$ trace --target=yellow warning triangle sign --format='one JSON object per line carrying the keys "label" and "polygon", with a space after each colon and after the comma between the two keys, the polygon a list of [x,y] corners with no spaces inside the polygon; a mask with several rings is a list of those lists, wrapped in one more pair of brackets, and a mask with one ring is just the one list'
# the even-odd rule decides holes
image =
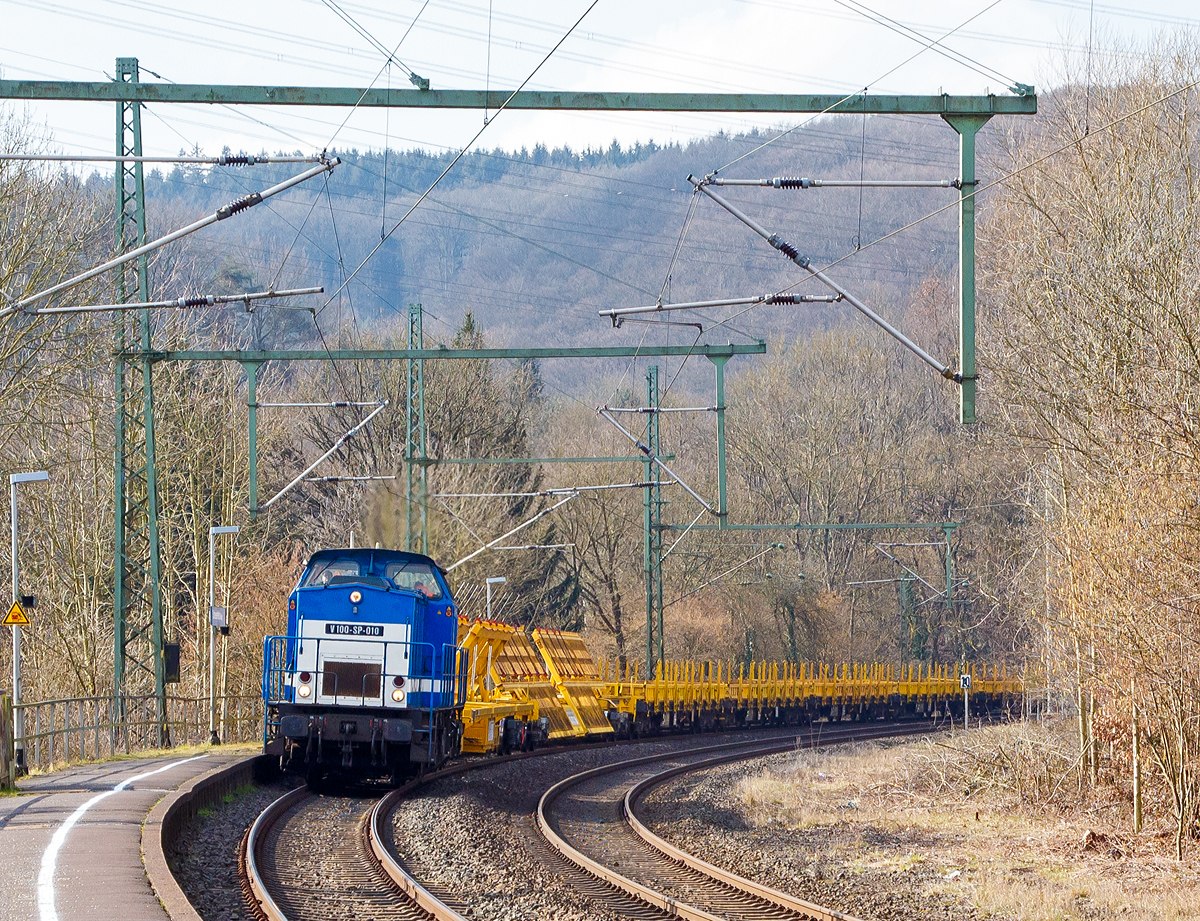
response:
{"label": "yellow warning triangle sign", "polygon": [[19,602],[14,601],[7,614],[0,625],[7,626],[29,626],[30,622]]}

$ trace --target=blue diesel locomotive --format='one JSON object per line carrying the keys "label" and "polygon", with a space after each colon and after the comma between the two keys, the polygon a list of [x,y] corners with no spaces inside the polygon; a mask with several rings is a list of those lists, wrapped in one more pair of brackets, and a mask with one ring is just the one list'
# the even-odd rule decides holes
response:
{"label": "blue diesel locomotive", "polygon": [[390,780],[396,784],[409,776],[436,768],[458,752],[462,732],[461,711],[466,689],[464,662],[457,644],[458,612],[441,569],[431,558],[420,554],[380,549],[329,549],[313,554],[288,602],[287,635],[266,637],[264,648],[263,691],[267,714],[265,749],[280,755],[283,770],[304,775],[312,787],[328,776]]}

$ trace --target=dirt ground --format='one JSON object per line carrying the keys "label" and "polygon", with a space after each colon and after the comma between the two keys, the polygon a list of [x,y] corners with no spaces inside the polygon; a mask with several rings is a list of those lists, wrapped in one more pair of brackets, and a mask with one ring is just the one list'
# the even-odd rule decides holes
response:
{"label": "dirt ground", "polygon": [[[767,834],[772,846],[793,856],[785,874],[798,880],[842,880],[840,887],[821,886],[811,896],[829,895],[821,890],[862,888],[865,891],[842,910],[866,909],[863,917],[919,916],[1048,921],[1048,919],[1200,919],[1200,847],[1192,842],[1182,861],[1175,859],[1174,823],[1152,810],[1141,834],[1133,835],[1128,794],[1115,783],[1080,793],[1078,772],[1065,768],[1072,759],[1070,727],[1047,727],[1032,723],[979,728],[935,739],[862,745],[775,757],[768,764],[734,765],[693,781],[679,782],[674,798],[677,815],[688,812],[697,820],[671,829],[657,829],[699,853],[724,854],[729,867],[748,876],[774,876],[778,885],[778,850],[775,873],[763,873],[762,848],[746,846]],[[679,798],[690,800],[691,809],[678,810]]]}

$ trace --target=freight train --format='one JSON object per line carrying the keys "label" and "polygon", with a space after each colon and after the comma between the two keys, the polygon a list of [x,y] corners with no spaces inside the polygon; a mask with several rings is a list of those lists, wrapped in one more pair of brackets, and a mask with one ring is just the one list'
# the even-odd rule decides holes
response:
{"label": "freight train", "polygon": [[313,555],[289,598],[287,635],[267,637],[264,648],[265,751],[279,755],[284,770],[302,775],[315,787],[326,777],[386,779],[394,783],[435,768],[459,753],[494,754],[556,742],[760,726],[801,725],[822,721],[960,717],[967,703],[976,716],[1017,710],[1023,689],[1021,681],[994,667],[865,664],[661,662],[651,676],[640,675],[636,667],[596,661],[578,634],[461,618],[441,568],[430,557],[390,549],[322,550]]}

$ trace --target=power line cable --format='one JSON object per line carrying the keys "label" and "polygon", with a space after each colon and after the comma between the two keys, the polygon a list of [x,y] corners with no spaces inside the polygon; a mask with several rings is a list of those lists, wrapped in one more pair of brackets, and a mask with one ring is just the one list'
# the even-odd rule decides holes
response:
{"label": "power line cable", "polygon": [[[929,37],[917,30],[868,7],[857,0],[834,0],[834,2],[902,36],[918,43],[929,41]],[[997,78],[1009,84],[1017,83],[1015,79],[954,49],[936,43],[930,49],[956,63],[961,64],[990,79]]]}
{"label": "power line cable", "polygon": [[[1080,147],[1087,140],[1110,130],[1121,122],[1161,105],[1200,86],[1200,80],[1194,80],[1151,102],[1115,118],[1102,126],[1093,134],[1080,136],[1050,151],[988,183],[976,186],[974,190],[955,201],[891,231],[863,246],[863,251],[905,232],[947,211],[960,206],[962,200],[975,197],[987,190],[1007,182],[1068,150]],[[826,265],[821,271],[826,271],[856,256],[859,251],[849,253]],[[762,305],[753,304],[716,325],[722,325]],[[804,283],[812,280],[812,276],[808,276],[782,289],[779,293],[789,291]]]}
{"label": "power line cable", "polygon": [[[237,107],[222,103],[218,105],[237,116],[258,124],[287,138],[310,147],[316,147],[311,143],[277,126],[272,125],[245,112],[243,107]],[[158,79],[170,84],[176,84],[176,82],[152,70],[139,62],[139,69],[145,71]],[[161,116],[157,116],[162,121],[166,121]],[[149,111],[149,107],[143,106]]]}
{"label": "power line cable", "polygon": [[[468,143],[443,170],[430,186],[405,213],[362,261],[345,281],[342,287],[349,283],[382,246],[386,239],[391,236],[429,195],[474,144],[489,125],[483,125]],[[592,0],[591,4],[518,87],[497,110],[497,116],[504,111],[512,100],[527,84],[598,3],[600,0]],[[324,307],[332,301],[332,296]],[[335,291],[333,296],[340,292]]]}
{"label": "power line cable", "polygon": [[[713,172],[714,174],[723,171],[808,124],[854,97],[858,93],[850,93],[819,112],[814,114],[796,125],[781,132],[775,136],[736,158]],[[1003,0],[994,0],[990,4],[938,38],[931,40],[915,53],[887,71],[866,86],[876,85],[927,51],[998,5]]]}
{"label": "power line cable", "polygon": [[[344,279],[346,272],[344,258],[333,207],[329,191],[327,178],[324,187],[325,196],[328,204],[331,222],[331,227],[336,244],[338,268]],[[345,293],[349,303],[352,323],[356,336],[360,336],[358,320],[351,291],[347,288]],[[341,332],[342,318],[339,310],[338,320],[339,326],[339,337]]]}
{"label": "power line cable", "polygon": [[492,21],[493,5],[492,0],[489,0],[488,11],[487,57],[485,71],[485,104],[483,122],[485,126],[488,122],[488,104],[490,101],[490,62],[492,42]]}
{"label": "power line cable", "polygon": [[333,0],[321,0],[325,4],[348,20],[375,48],[385,55],[385,63],[375,75],[368,86],[364,89],[341,123],[327,142],[326,147],[330,146],[347,123],[384,71],[393,61],[399,64],[407,73],[411,82],[426,91],[429,87],[429,82],[416,74],[402,62],[395,55],[428,5],[430,0],[426,0],[411,22],[399,41],[391,52],[377,40],[346,15],[342,13]]}
{"label": "power line cable", "polygon": [[395,62],[403,69],[410,78],[417,75],[403,61],[395,56],[395,49],[391,52],[363,26],[347,13],[333,0],[320,0],[323,4],[337,15],[374,48],[385,56],[388,63]]}
{"label": "power line cable", "polygon": [[[385,108],[385,131],[382,172],[381,218],[380,235],[383,239],[386,229],[387,183],[387,166],[390,144],[390,105]],[[389,60],[387,67],[387,97],[390,104],[391,101],[391,90],[390,85],[391,65]]]}
{"label": "power line cable", "polygon": [[855,245],[856,250],[861,249],[862,231],[863,203],[865,188],[863,184],[865,173],[865,140],[867,116],[866,111],[866,88],[864,88],[862,98],[863,103],[862,122],[862,133],[860,145],[860,180],[858,202],[858,221]]}

